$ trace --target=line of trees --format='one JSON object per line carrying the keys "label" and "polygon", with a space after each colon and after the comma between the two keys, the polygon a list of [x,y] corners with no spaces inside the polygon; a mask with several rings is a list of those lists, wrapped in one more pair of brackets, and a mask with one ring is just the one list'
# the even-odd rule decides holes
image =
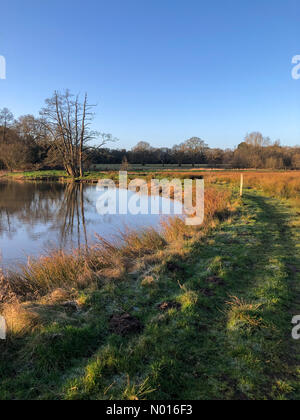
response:
{"label": "line of trees", "polygon": [[254,132],[246,135],[244,141],[240,143],[238,147],[234,149],[229,149],[209,148],[207,144],[200,138],[194,137],[172,148],[155,148],[145,141],[138,143],[131,151],[116,149],[104,148],[95,152],[92,156],[92,164],[120,164],[124,161],[134,164],[150,165],[155,164],[168,165],[175,164],[179,166],[186,165],[192,165],[192,166],[204,164],[212,166],[223,165],[234,168],[277,169],[300,169],[300,146],[294,147],[290,147],[282,146],[279,141],[272,143],[270,139],[265,137],[260,132]]}
{"label": "line of trees", "polygon": [[11,170],[64,168],[70,176],[75,178],[83,175],[85,169],[98,164],[122,164],[127,163],[144,165],[149,164],[159,164],[163,165],[175,164],[179,166],[187,164],[194,166],[199,164],[218,165],[227,165],[234,168],[279,169],[300,169],[300,147],[292,147],[282,146],[279,141],[272,143],[270,139],[257,132],[248,133],[236,149],[228,149],[210,148],[206,142],[198,137],[191,138],[170,148],[163,147],[159,148],[152,147],[149,143],[142,141],[130,150],[108,148],[107,144],[117,141],[111,134],[101,133],[92,129],[93,113],[94,106],[89,104],[87,95],[81,100],[79,96],[72,95],[68,90],[62,93],[55,91],[52,97],[46,100],[38,118],[31,115],[26,115],[15,119],[11,111],[6,108],[0,109],[0,169]]}

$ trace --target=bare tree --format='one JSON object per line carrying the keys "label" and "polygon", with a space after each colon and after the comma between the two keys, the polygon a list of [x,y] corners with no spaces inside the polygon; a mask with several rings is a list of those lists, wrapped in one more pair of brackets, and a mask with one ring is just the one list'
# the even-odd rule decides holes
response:
{"label": "bare tree", "polygon": [[295,169],[300,169],[300,149],[298,152],[293,155],[292,160],[292,167]]}
{"label": "bare tree", "polygon": [[1,160],[4,164],[6,168],[12,172],[13,170],[18,169],[22,169],[26,165],[28,158],[28,151],[21,142],[15,140],[8,143],[6,142],[1,145]]}
{"label": "bare tree", "polygon": [[181,167],[183,162],[185,153],[184,151],[183,144],[179,144],[181,145],[174,145],[172,149],[172,154],[177,163],[179,167]]}
{"label": "bare tree", "polygon": [[2,108],[4,109],[0,110],[0,125],[2,128],[2,142],[4,142],[6,141],[6,137],[7,129],[11,126],[14,121],[14,115],[10,112],[8,108]]}
{"label": "bare tree", "polygon": [[194,168],[196,161],[200,162],[200,160],[204,160],[205,158],[205,152],[208,148],[208,146],[205,142],[205,141],[197,137],[192,137],[183,143],[181,146],[182,149],[192,163]]}
{"label": "bare tree", "polygon": [[156,154],[157,158],[163,166],[164,167],[168,160],[171,152],[169,148],[164,147],[162,148],[157,149]]}
{"label": "bare tree", "polygon": [[139,161],[143,166],[147,163],[147,158],[151,152],[155,151],[154,150],[149,143],[144,141],[140,141],[133,149],[132,147],[132,151],[135,156],[135,159]]}
{"label": "bare tree", "polygon": [[19,117],[15,122],[14,126],[20,138],[27,140],[33,141],[35,144],[39,144],[43,143],[47,141],[47,132],[40,118],[35,118],[34,116],[29,114],[30,115],[24,115]]}
{"label": "bare tree", "polygon": [[269,137],[265,137],[259,132],[253,132],[251,133],[246,135],[245,140],[245,142],[249,145],[256,147],[266,147],[270,146],[271,142],[270,138]]}
{"label": "bare tree", "polygon": [[84,160],[84,152],[88,148],[88,144],[91,140],[99,138],[101,135],[100,147],[113,139],[110,135],[103,135],[91,129],[91,125],[94,115],[92,111],[94,105],[89,105],[87,94],[85,96],[83,102],[81,102],[79,96],[74,96],[67,89],[64,93],[54,92],[53,96],[46,100],[46,106],[40,112],[44,126],[47,128],[52,148],[53,148],[55,153],[59,155],[68,174],[74,178],[79,176],[83,176],[84,172],[83,164]]}

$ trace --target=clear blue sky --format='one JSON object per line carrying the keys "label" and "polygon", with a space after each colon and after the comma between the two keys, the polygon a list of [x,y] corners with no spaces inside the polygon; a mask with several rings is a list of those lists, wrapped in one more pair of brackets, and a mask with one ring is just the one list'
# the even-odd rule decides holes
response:
{"label": "clear blue sky", "polygon": [[140,140],[149,141],[155,146],[170,146],[193,136],[200,136],[213,147],[232,147],[238,144],[248,131],[258,130],[274,139],[280,138],[284,144],[300,144],[300,81],[291,79],[292,57],[300,53],[300,0],[84,0],[13,0],[1,2],[0,54],[7,58],[7,80],[0,80],[0,108],[7,106],[17,115],[28,113],[37,114],[45,99],[56,89],[70,88],[74,92],[88,92],[92,103],[99,103],[94,127],[120,138],[119,147],[131,147]]}

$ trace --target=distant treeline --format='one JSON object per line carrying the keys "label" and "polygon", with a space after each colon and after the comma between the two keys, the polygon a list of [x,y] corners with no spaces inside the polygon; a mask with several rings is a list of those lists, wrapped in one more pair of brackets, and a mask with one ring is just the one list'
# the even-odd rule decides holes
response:
{"label": "distant treeline", "polygon": [[[170,165],[190,165],[195,166],[200,164],[211,165],[227,165],[234,168],[281,169],[300,169],[300,146],[294,147],[281,146],[280,141],[272,143],[270,139],[257,132],[248,133],[236,149],[227,149],[211,148],[205,141],[198,137],[194,137],[170,148],[164,147],[158,148],[152,147],[149,143],[142,141],[130,150],[106,147],[108,143],[117,141],[111,135],[86,131],[81,146],[76,112],[72,124],[76,121],[76,126],[68,127],[68,109],[62,106],[69,102],[61,102],[61,112],[65,118],[61,124],[53,120],[55,109],[55,97],[47,102],[48,108],[44,108],[40,118],[29,115],[22,116],[16,119],[12,113],[6,108],[0,110],[0,168],[10,170],[65,168],[76,177],[79,173],[81,162],[86,169],[98,164],[122,164],[124,168],[131,164],[147,165],[151,164]],[[86,146],[91,137],[98,140],[98,147]],[[59,100],[69,101],[68,96],[60,96]],[[72,105],[76,111],[78,106],[75,101]],[[70,138],[71,150],[67,143]],[[74,159],[74,151],[77,151]]]}
{"label": "distant treeline", "polygon": [[300,147],[289,147],[281,146],[279,141],[272,143],[257,132],[247,135],[242,143],[235,149],[219,149],[209,147],[198,138],[192,138],[183,143],[172,148],[153,148],[149,143],[141,142],[131,150],[125,150],[106,148],[95,151],[92,157],[92,164],[124,164],[128,163],[142,165],[159,164],[163,166],[172,165],[180,166],[185,165],[200,166],[198,165],[219,166],[238,168],[277,169],[300,169]]}

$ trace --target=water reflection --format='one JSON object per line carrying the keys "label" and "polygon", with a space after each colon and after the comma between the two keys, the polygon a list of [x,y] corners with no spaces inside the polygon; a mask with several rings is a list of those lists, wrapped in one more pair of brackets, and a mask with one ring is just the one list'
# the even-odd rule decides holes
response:
{"label": "water reflection", "polygon": [[[76,184],[72,183],[67,185],[65,188],[63,199],[58,208],[59,208],[56,221],[57,222],[60,235],[60,242],[65,248],[68,241],[74,241],[74,237],[77,237],[77,244],[79,248],[82,243],[81,233],[83,235],[85,247],[88,247],[88,242],[86,225],[85,214],[85,208],[94,204],[89,198],[84,196],[82,184]],[[76,232],[73,230],[76,229]]]}
{"label": "water reflection", "polygon": [[[96,210],[96,205],[99,195],[96,186],[85,185],[72,183],[68,184],[51,183],[11,182],[0,181],[0,240],[1,266],[12,266],[17,263],[26,261],[29,256],[36,256],[48,252],[51,247],[70,250],[82,246],[86,247],[95,240],[96,233],[108,239],[117,233],[128,228],[139,228],[147,226],[159,226],[161,215],[99,215]],[[147,196],[142,199],[151,201]]]}

